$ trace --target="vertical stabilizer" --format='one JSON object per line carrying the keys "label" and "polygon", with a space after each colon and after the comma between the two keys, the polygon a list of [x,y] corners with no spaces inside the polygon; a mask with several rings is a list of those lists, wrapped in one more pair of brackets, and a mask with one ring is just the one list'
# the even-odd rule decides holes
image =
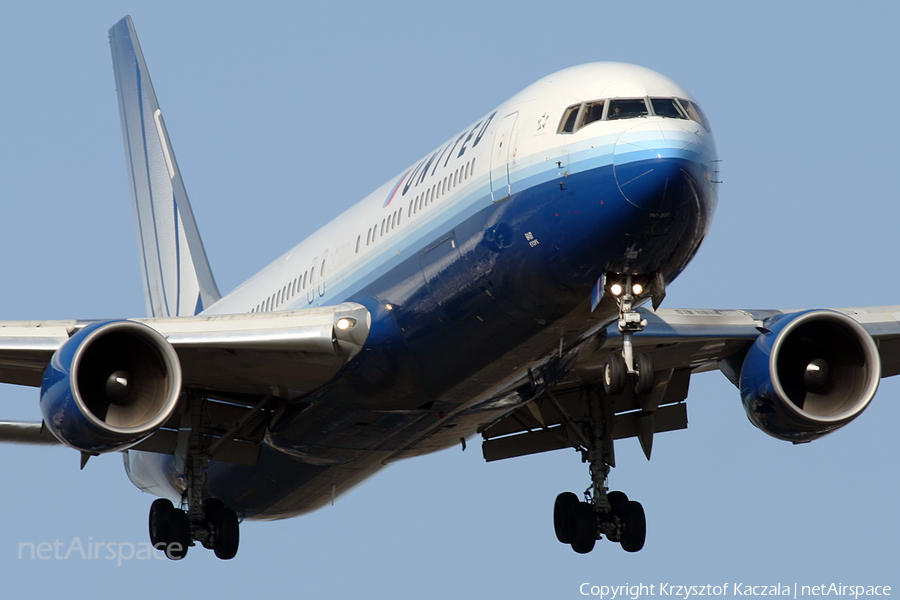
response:
{"label": "vertical stabilizer", "polygon": [[134,206],[146,301],[149,316],[158,317],[197,314],[220,298],[188,199],[131,18],[126,16],[109,30],[112,56],[129,178]]}

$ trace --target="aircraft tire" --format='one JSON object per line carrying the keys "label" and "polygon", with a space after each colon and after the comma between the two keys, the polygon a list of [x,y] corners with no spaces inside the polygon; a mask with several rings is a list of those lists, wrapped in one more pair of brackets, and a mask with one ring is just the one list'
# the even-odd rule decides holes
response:
{"label": "aircraft tire", "polygon": [[635,356],[635,369],[637,372],[637,376],[634,381],[634,389],[636,394],[644,394],[649,392],[653,389],[655,372],[651,356],[642,353]]}
{"label": "aircraft tire", "polygon": [[574,530],[575,510],[579,503],[577,496],[573,493],[569,492],[565,492],[558,495],[555,502],[553,516],[555,533],[557,538],[561,543],[570,544],[572,541]]}
{"label": "aircraft tire", "polygon": [[643,548],[646,534],[646,525],[645,514],[642,505],[638,502],[630,500],[627,504],[624,533],[621,543],[622,548],[627,552],[638,552]]}
{"label": "aircraft tire", "polygon": [[612,515],[624,518],[627,510],[627,505],[629,501],[627,496],[624,492],[618,491],[612,491],[607,494],[607,498],[612,510]]}
{"label": "aircraft tire", "polygon": [[573,535],[571,543],[572,549],[577,553],[582,554],[586,554],[592,551],[596,542],[597,528],[597,516],[592,504],[581,502],[575,507],[574,514],[574,525]]}
{"label": "aircraft tire", "polygon": [[213,513],[210,517],[210,522],[216,532],[216,539],[214,549],[215,554],[219,559],[226,560],[230,560],[237,554],[239,543],[239,522],[236,514],[233,510],[223,506]]}
{"label": "aircraft tire", "polygon": [[626,367],[623,358],[616,353],[612,353],[605,359],[603,367],[603,385],[604,389],[608,395],[618,395],[624,390],[626,378]]}
{"label": "aircraft tire", "polygon": [[151,544],[155,549],[159,543],[168,544],[168,514],[175,509],[170,500],[163,498],[159,498],[152,503],[149,514],[149,531]]}
{"label": "aircraft tire", "polygon": [[[166,556],[173,560],[181,560],[187,554],[191,540],[192,542],[190,523],[187,513],[182,510],[173,508],[167,515],[167,524],[168,534],[166,542],[167,545]],[[174,544],[179,544],[177,548],[171,546]]]}

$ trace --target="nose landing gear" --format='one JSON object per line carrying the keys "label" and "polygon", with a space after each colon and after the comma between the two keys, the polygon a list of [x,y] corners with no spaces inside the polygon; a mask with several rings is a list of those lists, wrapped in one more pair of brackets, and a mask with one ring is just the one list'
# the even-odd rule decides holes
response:
{"label": "nose landing gear", "polygon": [[608,395],[620,395],[624,390],[627,380],[631,379],[636,394],[647,394],[653,387],[653,379],[654,371],[652,359],[648,354],[634,354],[633,335],[642,331],[648,322],[635,309],[635,303],[650,297],[654,308],[658,307],[665,295],[665,285],[662,277],[659,273],[650,275],[630,275],[604,274],[598,282],[597,292],[610,296],[615,300],[618,310],[617,325],[622,338],[622,354],[614,353],[607,357],[603,367],[603,386]]}

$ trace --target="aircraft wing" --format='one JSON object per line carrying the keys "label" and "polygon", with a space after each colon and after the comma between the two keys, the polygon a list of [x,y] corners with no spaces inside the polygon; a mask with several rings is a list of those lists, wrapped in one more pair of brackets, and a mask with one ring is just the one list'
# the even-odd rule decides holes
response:
{"label": "aircraft wing", "polygon": [[[648,324],[643,331],[634,337],[635,351],[650,352],[656,368],[690,368],[693,374],[719,368],[719,362],[728,360],[746,351],[774,319],[802,312],[797,310],[726,310],[704,309],[638,309]],[[900,305],[835,309],[835,311],[850,316],[861,325],[878,344],[881,357],[883,377],[900,374]],[[590,379],[589,373],[597,373],[593,378],[599,381],[599,370],[607,354],[614,349],[621,349],[621,337],[614,323],[607,328],[608,339],[601,350],[580,356],[576,369],[584,377]]]}
{"label": "aircraft wing", "polygon": [[[856,384],[859,389],[846,391],[848,404],[829,409],[832,413],[853,412],[851,417],[839,423],[836,415],[834,430],[856,416],[867,404],[876,389],[878,378],[900,374],[900,305],[817,311],[673,309],[638,309],[646,323],[642,332],[634,335],[634,352],[650,355],[655,373],[653,389],[640,394],[628,387],[621,393],[607,398],[608,402],[594,402],[590,390],[601,390],[607,356],[622,351],[622,338],[615,322],[585,341],[573,366],[562,379],[542,390],[536,390],[532,400],[482,429],[485,460],[491,461],[570,447],[583,448],[588,445],[579,433],[579,423],[591,418],[592,403],[602,407],[612,424],[611,439],[637,437],[649,459],[654,433],[687,428],[686,400],[691,374],[719,369],[739,388],[750,388],[756,374],[747,355],[758,341],[770,349],[792,321],[799,318],[808,324],[819,318],[828,319],[840,315],[828,323],[841,325],[844,316],[857,323],[874,344],[873,364],[865,364],[862,355],[847,358],[859,370],[842,372],[835,375]],[[843,346],[854,346],[850,337],[830,339],[831,334],[795,328],[790,331],[803,349],[790,348],[780,341],[782,354],[812,352],[800,367],[805,368],[813,354],[832,355],[837,364]],[[773,359],[766,355],[761,388],[770,380],[768,369],[782,368],[781,358]],[[767,431],[764,420],[760,428],[777,438],[788,439],[779,431]],[[820,427],[827,430],[831,424],[824,422]]]}
{"label": "aircraft wing", "polygon": [[[308,393],[326,383],[360,350],[368,334],[368,311],[359,304],[347,303],[338,306],[282,312],[205,316],[129,319],[148,326],[161,334],[176,351],[181,365],[184,387],[227,394],[275,395],[293,397]],[[94,321],[0,321],[0,382],[39,387],[50,358],[71,336]],[[336,324],[342,318],[355,319],[354,327],[342,331]]]}
{"label": "aircraft wing", "polygon": [[[76,448],[85,448],[83,455],[126,448],[174,454],[184,425],[185,403],[179,402],[183,393],[202,395],[207,400],[209,430],[203,432],[212,443],[212,459],[247,464],[255,463],[265,428],[285,401],[310,393],[330,381],[361,350],[370,329],[370,314],[366,308],[352,302],[336,306],[279,312],[135,319],[118,321],[0,321],[0,382],[43,387],[41,403],[45,418],[43,423],[0,422],[0,441],[36,444],[58,443],[57,438]],[[47,431],[47,414],[71,416],[78,412],[77,418],[61,418],[53,436]],[[125,399],[117,399],[116,382],[120,382]]]}

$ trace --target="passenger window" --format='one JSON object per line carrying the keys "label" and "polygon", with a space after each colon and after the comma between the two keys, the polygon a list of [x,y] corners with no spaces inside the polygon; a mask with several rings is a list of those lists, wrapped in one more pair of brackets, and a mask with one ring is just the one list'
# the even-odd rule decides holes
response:
{"label": "passenger window", "polygon": [[594,102],[586,103],[582,113],[580,125],[578,127],[579,129],[584,126],[595,121],[601,120],[604,106],[604,101],[596,101]]}
{"label": "passenger window", "polygon": [[701,124],[705,129],[710,130],[704,114],[697,104],[685,99],[679,99],[679,101],[685,109],[690,119],[691,119]]}
{"label": "passenger window", "polygon": [[576,119],[581,105],[577,105],[571,106],[566,109],[560,122],[557,133],[572,133],[575,128]]}
{"label": "passenger window", "polygon": [[654,112],[657,116],[669,118],[685,119],[689,118],[678,104],[674,98],[651,98],[651,103]]}
{"label": "passenger window", "polygon": [[607,117],[608,120],[634,118],[648,115],[648,111],[644,99],[623,99],[619,100],[610,100],[609,109]]}

